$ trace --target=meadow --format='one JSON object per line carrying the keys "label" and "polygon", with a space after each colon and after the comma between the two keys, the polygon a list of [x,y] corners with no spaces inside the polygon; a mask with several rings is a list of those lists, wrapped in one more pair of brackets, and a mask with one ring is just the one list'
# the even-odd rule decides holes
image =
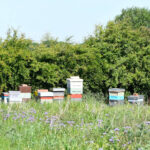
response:
{"label": "meadow", "polygon": [[80,149],[85,150],[114,150],[118,149],[127,150],[146,150],[150,149],[150,109],[148,105],[140,106],[135,105],[127,104],[120,106],[115,106],[111,107],[107,105],[102,102],[96,100],[94,97],[85,95],[82,102],[71,102],[67,100],[60,103],[56,102],[48,104],[41,104],[37,102],[33,101],[27,103],[21,104],[12,104],[8,105],[0,104],[0,149],[3,150],[55,150],[59,149],[64,150],[76,150]]}

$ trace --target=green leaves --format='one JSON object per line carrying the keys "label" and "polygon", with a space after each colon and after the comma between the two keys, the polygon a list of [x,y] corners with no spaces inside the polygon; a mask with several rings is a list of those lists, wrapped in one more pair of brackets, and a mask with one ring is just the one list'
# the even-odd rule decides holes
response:
{"label": "green leaves", "polygon": [[83,91],[102,92],[106,95],[108,92],[108,88],[113,87],[120,87],[125,89],[130,92],[138,92],[150,95],[149,94],[150,84],[150,46],[150,11],[146,9],[135,8],[131,8],[122,11],[122,14],[116,17],[115,21],[109,21],[106,27],[98,25],[95,28],[94,35],[88,36],[82,44],[72,44],[69,37],[65,42],[60,41],[56,38],[51,37],[49,34],[45,35],[41,43],[36,43],[24,37],[24,35],[19,35],[16,30],[9,30],[6,40],[1,41],[0,48],[0,89],[4,91],[12,89],[17,89],[19,84],[26,83],[32,85],[33,89],[40,88],[66,87],[66,78],[77,75],[84,79],[85,89]]}

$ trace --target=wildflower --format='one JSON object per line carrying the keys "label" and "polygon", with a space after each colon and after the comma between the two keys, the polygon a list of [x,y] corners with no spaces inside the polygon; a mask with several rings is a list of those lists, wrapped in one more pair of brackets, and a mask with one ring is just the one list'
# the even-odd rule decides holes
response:
{"label": "wildflower", "polygon": [[150,121],[146,121],[145,123],[146,125],[150,125]]}
{"label": "wildflower", "polygon": [[67,121],[67,123],[71,126],[76,122],[73,121]]}
{"label": "wildflower", "polygon": [[17,118],[18,117],[13,117],[13,120],[16,120]]}
{"label": "wildflower", "polygon": [[30,122],[28,121],[32,122],[36,119],[32,116],[30,116],[26,121],[26,122]]}
{"label": "wildflower", "polygon": [[114,142],[114,139],[112,138],[109,139],[110,142]]}
{"label": "wildflower", "polygon": [[25,118],[27,116],[23,115],[22,114],[22,118]]}
{"label": "wildflower", "polygon": [[6,114],[7,119],[9,116],[10,118],[10,114]]}
{"label": "wildflower", "polygon": [[59,126],[61,126],[65,127],[66,125],[63,123],[59,123]]}
{"label": "wildflower", "polygon": [[119,131],[119,128],[115,128],[114,131]]}
{"label": "wildflower", "polygon": [[47,112],[43,113],[46,115],[49,113]]}
{"label": "wildflower", "polygon": [[33,108],[31,108],[30,111],[32,113],[36,113],[36,110]]}
{"label": "wildflower", "polygon": [[127,126],[123,128],[127,129],[131,129],[131,127],[129,126]]}
{"label": "wildflower", "polygon": [[99,150],[103,150],[103,148],[99,148]]}
{"label": "wildflower", "polygon": [[106,135],[105,131],[103,134],[104,135]]}
{"label": "wildflower", "polygon": [[98,120],[98,127],[100,127],[100,126],[103,121],[104,120]]}

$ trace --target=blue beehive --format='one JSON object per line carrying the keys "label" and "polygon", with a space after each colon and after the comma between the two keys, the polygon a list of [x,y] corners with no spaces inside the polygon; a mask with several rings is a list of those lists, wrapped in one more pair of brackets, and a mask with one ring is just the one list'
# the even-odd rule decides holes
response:
{"label": "blue beehive", "polygon": [[117,88],[112,88],[110,89],[109,90],[109,104],[111,105],[120,104],[124,104],[124,95],[125,89]]}
{"label": "blue beehive", "polygon": [[128,101],[130,104],[134,104],[143,105],[144,101],[144,95],[132,95],[128,96]]}

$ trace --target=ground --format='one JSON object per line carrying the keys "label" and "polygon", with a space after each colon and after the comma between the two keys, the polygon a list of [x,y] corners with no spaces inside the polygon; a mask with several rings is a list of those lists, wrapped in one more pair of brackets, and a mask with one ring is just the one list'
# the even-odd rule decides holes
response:
{"label": "ground", "polygon": [[63,150],[94,150],[112,150],[121,149],[130,150],[134,149],[141,150],[150,150],[150,107],[146,105],[142,106],[132,105],[126,104],[122,106],[117,106],[111,107],[103,103],[101,103],[91,98],[87,98],[80,102],[75,102],[65,101],[61,103],[56,102],[49,104],[41,104],[34,101],[28,103],[22,104],[5,105],[3,104],[0,105],[0,149],[3,150],[25,150],[49,150],[47,149],[54,150],[60,149]]}

